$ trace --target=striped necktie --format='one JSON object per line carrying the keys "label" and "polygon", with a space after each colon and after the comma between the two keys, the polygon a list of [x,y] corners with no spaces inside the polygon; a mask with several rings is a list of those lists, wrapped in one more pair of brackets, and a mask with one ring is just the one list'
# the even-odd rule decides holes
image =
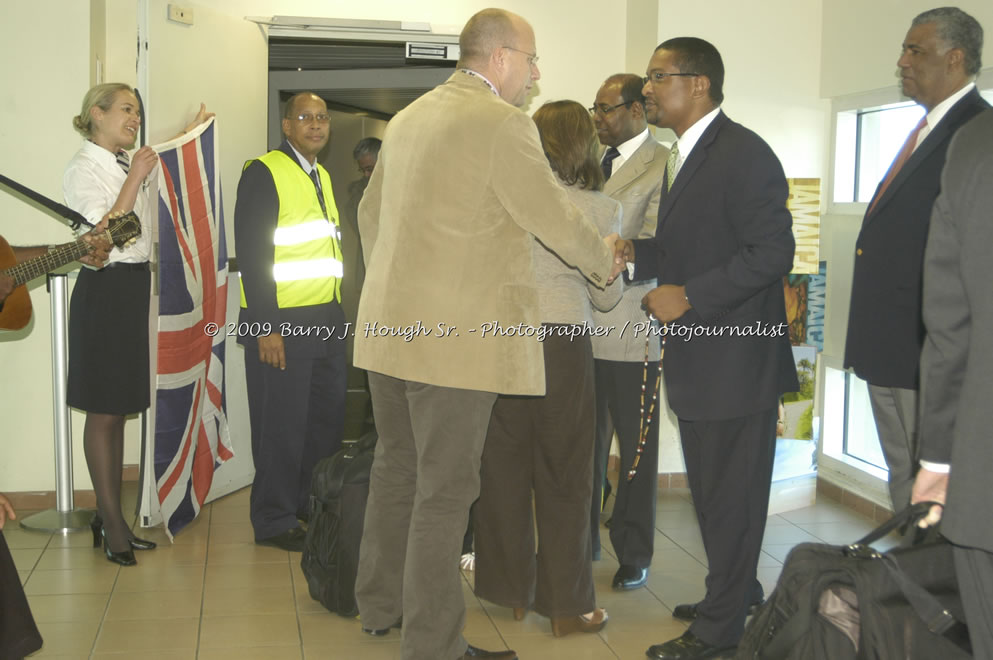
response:
{"label": "striped necktie", "polygon": [[130,163],[130,159],[128,153],[123,150],[119,150],[116,155],[116,162],[126,174],[129,172]]}

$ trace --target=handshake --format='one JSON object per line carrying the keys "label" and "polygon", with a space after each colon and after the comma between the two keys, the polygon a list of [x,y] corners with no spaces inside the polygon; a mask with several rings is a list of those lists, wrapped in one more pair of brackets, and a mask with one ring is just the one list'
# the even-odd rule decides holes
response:
{"label": "handshake", "polygon": [[614,263],[607,283],[611,285],[617,278],[626,268],[627,263],[634,263],[634,247],[632,241],[620,238],[616,232],[603,238],[604,241],[608,248],[613,250],[614,254]]}
{"label": "handshake", "polygon": [[[642,306],[649,315],[663,323],[671,322],[680,318],[692,307],[686,293],[685,286],[681,285],[662,284],[645,295],[642,300]],[[615,232],[603,239],[609,248],[613,248],[614,256],[614,262],[607,284],[613,283],[629,263],[635,263],[635,250],[633,241],[619,238]]]}

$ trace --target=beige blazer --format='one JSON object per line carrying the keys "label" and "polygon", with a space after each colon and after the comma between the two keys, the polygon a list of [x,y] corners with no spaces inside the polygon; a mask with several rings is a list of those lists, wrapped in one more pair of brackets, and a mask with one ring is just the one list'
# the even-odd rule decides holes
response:
{"label": "beige blazer", "polygon": [[355,329],[354,365],[397,378],[448,387],[514,394],[544,394],[544,369],[541,344],[529,333],[540,326],[533,260],[533,241],[535,236],[595,284],[604,287],[612,264],[612,253],[602,241],[595,226],[569,200],[550,169],[531,118],[493,94],[484,81],[458,71],[445,82],[401,111],[387,126],[379,160],[359,208],[359,224],[367,268]]}
{"label": "beige blazer", "polygon": [[[650,134],[639,147],[606,182],[603,192],[622,204],[623,214],[620,237],[630,239],[655,237],[662,182],[669,151]],[[645,332],[635,333],[635,324],[647,323],[647,314],[641,307],[641,298],[658,285],[653,279],[643,282],[626,286],[620,303],[608,312],[593,311],[594,324],[605,329],[613,327],[607,334],[592,337],[594,358],[617,361],[643,361],[645,357]],[[654,361],[659,359],[660,345],[656,335],[649,343],[649,360]]]}

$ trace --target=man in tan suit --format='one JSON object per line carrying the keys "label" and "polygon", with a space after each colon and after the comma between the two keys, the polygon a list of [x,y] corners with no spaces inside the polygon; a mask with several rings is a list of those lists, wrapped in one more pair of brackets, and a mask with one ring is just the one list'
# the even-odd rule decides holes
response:
{"label": "man in tan suit", "polygon": [[[660,397],[654,411],[636,476],[628,482],[627,475],[635,459],[640,433],[640,406],[643,381],[645,386],[646,413],[658,374],[660,342],[654,334],[647,344],[649,365],[645,372],[646,333],[630,329],[648,321],[640,300],[654,287],[651,281],[626,287],[621,302],[609,312],[593,311],[596,326],[616,329],[592,339],[595,360],[596,438],[591,528],[594,557],[600,552],[599,515],[602,505],[601,487],[613,432],[616,428],[620,451],[620,477],[610,525],[610,538],[620,566],[611,583],[612,587],[623,591],[644,586],[653,554],[658,452],[658,420],[662,410]],[[600,164],[607,178],[603,192],[621,203],[623,208],[621,238],[652,238],[655,234],[664,173],[669,151],[649,133],[645,115],[642,77],[631,74],[614,74],[601,85],[591,110],[601,143],[607,148]]]}
{"label": "man in tan suit", "polygon": [[368,370],[379,439],[373,466],[356,588],[363,629],[371,634],[384,634],[402,619],[402,660],[457,660],[461,658],[517,658],[513,651],[488,652],[468,646],[461,633],[466,621],[458,563],[470,505],[479,493],[480,456],[496,394],[543,395],[544,369],[541,345],[531,333],[540,326],[532,260],[534,236],[601,288],[612,278],[613,255],[588,219],[568,201],[547,163],[534,123],[520,109],[539,74],[533,30],[523,18],[502,10],[487,9],[470,18],[460,37],[461,60],[450,79],[400,112],[388,125],[378,162],[358,211],[367,271],[355,331],[355,365]]}

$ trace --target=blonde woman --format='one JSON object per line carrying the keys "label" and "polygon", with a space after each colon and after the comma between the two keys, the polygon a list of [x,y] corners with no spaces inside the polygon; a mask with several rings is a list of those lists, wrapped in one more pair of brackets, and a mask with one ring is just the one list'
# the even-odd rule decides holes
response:
{"label": "blonde woman", "polygon": [[[98,513],[92,524],[95,546],[102,545],[108,561],[127,566],[136,564],[133,550],[155,549],[155,543],[134,536],[120,508],[125,416],[141,412],[150,405],[148,325],[151,239],[148,211],[151,203],[146,186],[158,163],[157,153],[148,145],[131,153],[140,127],[140,107],[134,91],[124,83],[106,83],[91,88],[83,99],[81,111],[72,121],[74,128],[87,139],[69,163],[64,173],[63,192],[67,205],[94,223],[112,212],[134,212],[141,220],[142,234],[132,245],[112,250],[106,265],[101,269],[81,268],[70,302],[67,403],[85,412],[84,451],[97,500]],[[203,106],[188,131],[210,117]]]}

